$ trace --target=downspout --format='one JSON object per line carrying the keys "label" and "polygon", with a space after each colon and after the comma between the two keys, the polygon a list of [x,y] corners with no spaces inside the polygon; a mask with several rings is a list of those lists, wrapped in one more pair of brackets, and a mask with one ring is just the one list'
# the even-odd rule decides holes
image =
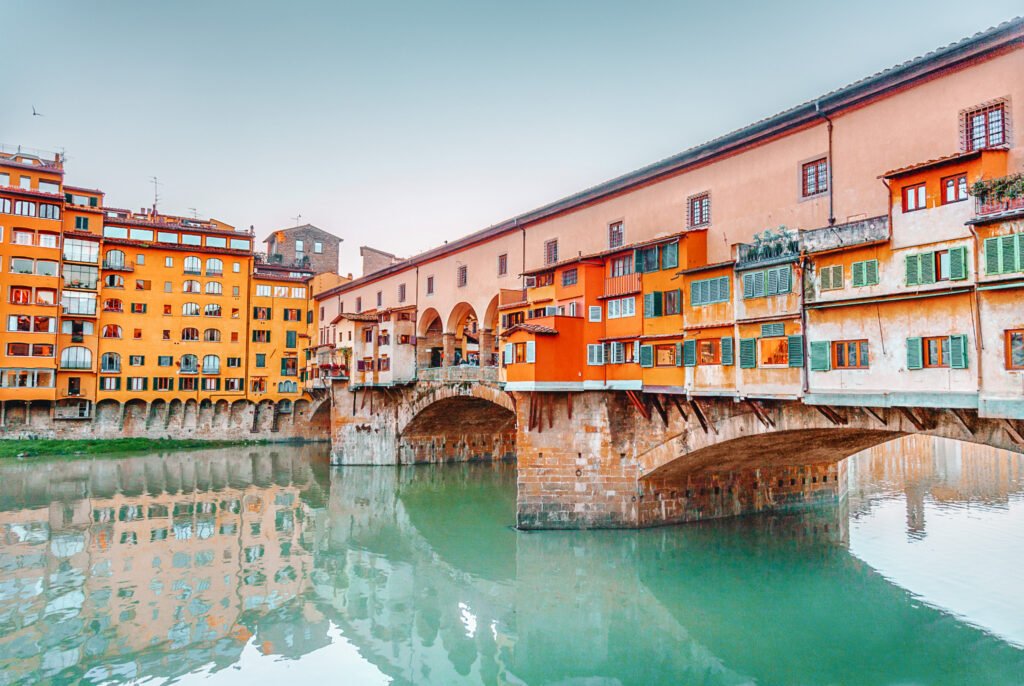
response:
{"label": "downspout", "polygon": [[980,319],[980,298],[978,288],[978,276],[980,272],[979,239],[975,225],[968,225],[972,236],[975,283],[973,289],[973,314],[975,334],[975,343],[977,358],[977,378],[979,393],[982,387],[982,364],[983,334]]}
{"label": "downspout", "polygon": [[802,254],[799,262],[800,274],[800,282],[799,303],[801,322],[801,328],[804,365],[801,370],[802,380],[802,386],[804,397],[809,393],[809,342],[807,318],[807,309],[805,305],[806,280],[808,258],[806,254]]}
{"label": "downspout", "polygon": [[828,193],[829,203],[829,209],[828,222],[829,226],[834,226],[836,221],[834,210],[833,158],[833,120],[820,108],[820,101],[815,101],[815,110],[827,123],[827,137],[828,141],[827,150]]}

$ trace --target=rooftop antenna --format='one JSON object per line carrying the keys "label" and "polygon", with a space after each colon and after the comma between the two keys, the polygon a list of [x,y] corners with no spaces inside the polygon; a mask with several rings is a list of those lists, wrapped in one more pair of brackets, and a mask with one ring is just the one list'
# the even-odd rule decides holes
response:
{"label": "rooftop antenna", "polygon": [[198,213],[196,208],[193,207],[189,208],[189,209],[192,214],[193,219],[198,219]]}
{"label": "rooftop antenna", "polygon": [[152,211],[154,215],[157,213],[157,210],[159,198],[159,193],[158,188],[161,184],[156,176],[150,177],[150,181],[153,185],[154,189],[154,198],[153,202]]}
{"label": "rooftop antenna", "polygon": [[302,216],[301,213],[298,213],[297,216],[293,217],[292,218],[295,223],[296,228],[298,226]]}

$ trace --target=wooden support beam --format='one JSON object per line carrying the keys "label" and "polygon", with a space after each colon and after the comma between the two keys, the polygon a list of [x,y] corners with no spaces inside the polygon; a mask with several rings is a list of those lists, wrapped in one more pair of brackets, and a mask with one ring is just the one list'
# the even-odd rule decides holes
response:
{"label": "wooden support beam", "polygon": [[1005,431],[1017,445],[1024,445],[1024,438],[1013,423],[1009,419],[1003,418],[999,420],[1004,426]]}
{"label": "wooden support beam", "polygon": [[885,410],[883,409],[883,413],[881,416],[875,409],[868,407],[864,407],[860,409],[862,409],[867,413],[873,417],[883,425],[883,426],[887,426],[887,420],[884,415]]}
{"label": "wooden support beam", "polygon": [[567,393],[566,397],[567,415],[569,420],[572,420],[573,414],[573,393]]}
{"label": "wooden support beam", "polygon": [[966,431],[969,436],[974,436],[974,430],[968,422],[966,417],[962,416],[956,408],[949,408],[950,413],[961,427]]}
{"label": "wooden support beam", "polygon": [[548,411],[548,421],[549,429],[553,428],[554,420],[554,410],[555,404],[553,395],[549,394],[546,400],[546,403]]}
{"label": "wooden support beam", "polygon": [[902,407],[895,408],[910,421],[914,425],[917,430],[922,431],[926,430],[924,423],[916,417],[910,408]]}
{"label": "wooden support beam", "polygon": [[650,395],[651,401],[655,409],[658,413],[666,427],[668,426],[668,414],[657,394]]}
{"label": "wooden support beam", "polygon": [[637,395],[635,391],[627,390],[625,393],[639,413],[646,419],[650,420],[650,411],[640,399]]}
{"label": "wooden support beam", "polygon": [[535,418],[536,414],[535,399],[535,393],[529,393],[528,424],[528,430],[531,431],[535,428]]}
{"label": "wooden support beam", "polygon": [[717,435],[718,435],[717,429],[713,423],[709,422],[703,407],[697,399],[691,399],[690,404],[695,414],[705,433],[708,433],[709,429]]}
{"label": "wooden support beam", "polygon": [[763,426],[772,428],[776,427],[774,422],[755,401],[748,399],[745,402],[762,424]]}
{"label": "wooden support beam", "polygon": [[688,421],[688,415],[684,410],[679,400],[677,395],[670,395],[671,399],[675,407],[684,421]]}
{"label": "wooden support beam", "polygon": [[369,390],[364,388],[363,392],[362,401],[360,407],[360,411],[361,411],[365,408],[367,400],[367,395],[369,394]]}
{"label": "wooden support beam", "polygon": [[846,425],[848,422],[846,418],[833,408],[829,406],[819,405],[814,405],[815,409],[817,410],[831,422],[835,425]]}

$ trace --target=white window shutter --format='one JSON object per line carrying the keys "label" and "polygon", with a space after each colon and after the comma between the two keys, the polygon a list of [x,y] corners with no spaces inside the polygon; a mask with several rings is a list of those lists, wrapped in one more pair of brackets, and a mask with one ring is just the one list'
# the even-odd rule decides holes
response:
{"label": "white window shutter", "polygon": [[535,341],[526,341],[526,363],[535,363]]}
{"label": "white window shutter", "polygon": [[600,322],[602,319],[602,308],[599,306],[589,306],[589,318],[588,316],[590,322]]}

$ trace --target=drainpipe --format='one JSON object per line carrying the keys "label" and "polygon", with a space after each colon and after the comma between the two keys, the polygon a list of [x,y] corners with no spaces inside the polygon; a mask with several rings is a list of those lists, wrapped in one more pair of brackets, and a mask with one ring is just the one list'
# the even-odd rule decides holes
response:
{"label": "drainpipe", "polygon": [[980,274],[979,239],[975,225],[968,225],[972,236],[972,246],[975,280],[973,291],[973,306],[975,338],[975,343],[977,359],[977,379],[979,392],[981,391],[982,385],[982,363],[983,335],[980,320],[980,298],[978,288],[978,275]]}
{"label": "drainpipe", "polygon": [[829,226],[833,226],[836,221],[834,209],[833,158],[833,120],[820,108],[820,101],[815,101],[815,110],[827,123],[827,129],[828,147],[827,156],[829,213],[828,220]]}
{"label": "drainpipe", "polygon": [[800,274],[799,306],[800,310],[803,356],[804,363],[801,370],[802,380],[802,386],[804,397],[809,393],[809,334],[807,322],[807,309],[805,306],[805,277],[807,270],[808,258],[806,254],[802,254],[799,262]]}

